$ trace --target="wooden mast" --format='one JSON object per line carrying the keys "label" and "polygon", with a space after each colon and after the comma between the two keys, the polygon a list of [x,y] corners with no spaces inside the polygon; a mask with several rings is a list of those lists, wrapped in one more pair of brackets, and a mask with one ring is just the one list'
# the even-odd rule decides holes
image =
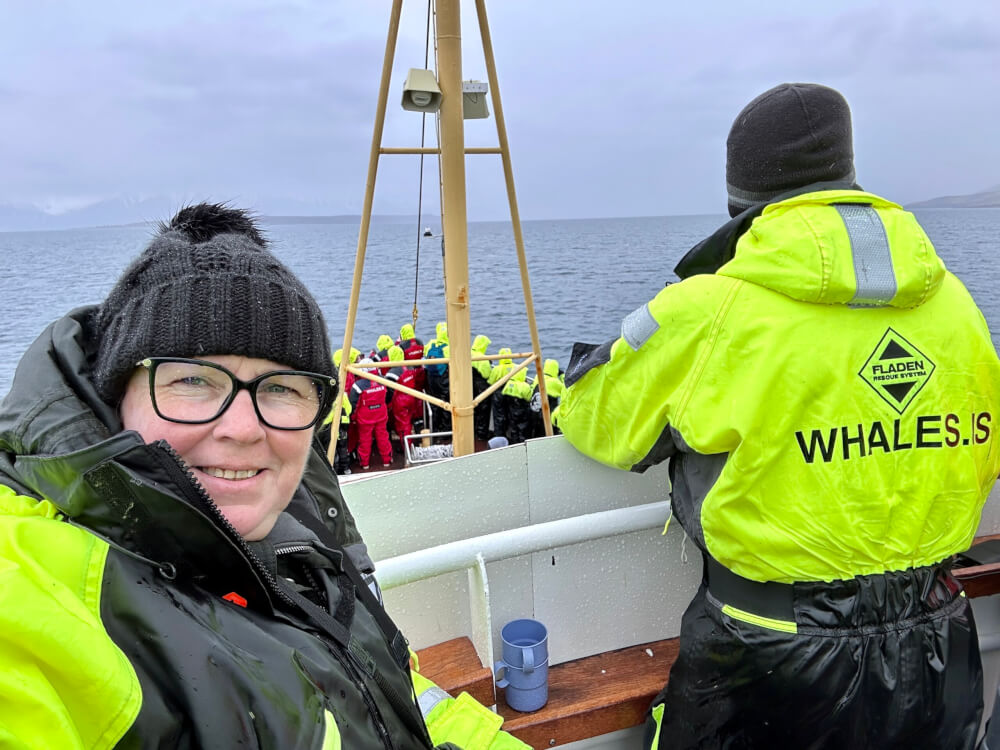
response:
{"label": "wooden mast", "polygon": [[437,0],[435,17],[437,37],[438,82],[442,95],[439,117],[440,127],[440,155],[442,190],[442,225],[444,240],[444,262],[446,313],[449,341],[449,376],[454,456],[468,455],[474,452],[474,430],[472,398],[471,341],[468,280],[468,237],[466,203],[465,149],[462,83],[462,61],[460,0]]}
{"label": "wooden mast", "polygon": [[[437,0],[435,18],[437,49],[438,84],[442,95],[438,116],[439,148],[384,148],[382,144],[388,91],[403,0],[393,0],[385,51],[353,279],[338,377],[338,391],[332,414],[332,438],[326,457],[333,464],[342,406],[343,383],[348,370],[361,377],[367,377],[366,370],[349,363],[349,358],[371,218],[378,159],[381,154],[440,154],[440,167],[446,308],[449,342],[449,357],[425,362],[447,364],[449,369],[450,405],[374,375],[370,378],[451,410],[454,456],[474,453],[474,409],[517,372],[535,363],[546,435],[552,434],[539,339],[535,319],[509,151],[484,0],[475,0],[496,121],[499,147],[465,149],[460,0]],[[475,400],[472,396],[472,360],[499,359],[500,355],[472,356],[469,294],[465,154],[498,154],[502,157],[511,216],[533,349],[519,364]]]}

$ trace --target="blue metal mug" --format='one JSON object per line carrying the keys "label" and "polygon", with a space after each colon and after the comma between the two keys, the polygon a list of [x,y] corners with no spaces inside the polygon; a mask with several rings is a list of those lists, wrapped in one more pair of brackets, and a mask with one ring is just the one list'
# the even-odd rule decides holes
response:
{"label": "blue metal mug", "polygon": [[503,644],[502,659],[494,664],[494,674],[504,671],[504,677],[496,679],[496,687],[505,689],[505,698],[507,705],[518,711],[527,712],[538,710],[548,701],[548,669],[547,630],[542,623],[529,619],[519,619],[508,623],[500,630]]}

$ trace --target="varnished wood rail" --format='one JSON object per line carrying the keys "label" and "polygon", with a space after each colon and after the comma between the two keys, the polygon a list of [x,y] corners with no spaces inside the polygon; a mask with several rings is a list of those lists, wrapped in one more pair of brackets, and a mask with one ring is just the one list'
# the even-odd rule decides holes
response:
{"label": "varnished wood rail", "polygon": [[[549,671],[549,701],[540,711],[524,714],[509,708],[504,701],[502,690],[495,690],[491,670],[482,665],[470,640],[462,637],[420,650],[418,654],[422,673],[454,696],[465,690],[486,706],[496,703],[498,712],[505,718],[504,729],[535,748],[548,748],[639,725],[649,705],[665,684],[677,655],[679,639],[673,638],[616,650],[552,666]],[[967,596],[972,598],[1000,593],[1000,562],[954,569],[955,576],[963,583]],[[1000,538],[1000,534],[976,538],[976,543]]]}

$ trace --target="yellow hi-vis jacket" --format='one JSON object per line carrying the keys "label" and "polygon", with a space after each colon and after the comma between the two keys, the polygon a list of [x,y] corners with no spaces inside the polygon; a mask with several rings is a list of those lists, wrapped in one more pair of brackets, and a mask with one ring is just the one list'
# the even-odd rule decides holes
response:
{"label": "yellow hi-vis jacket", "polygon": [[[24,747],[111,750],[137,720],[145,697],[134,667],[107,633],[101,601],[108,594],[102,585],[108,563],[109,544],[81,527],[56,521],[62,517],[51,502],[23,496],[0,483],[0,639],[0,664],[10,679],[0,680],[0,745],[4,747]],[[500,729],[504,719],[465,693],[453,698],[415,670],[410,673],[420,708],[434,745],[451,742],[465,750],[531,750],[527,745]],[[342,749],[341,734],[334,716],[320,707],[324,721],[317,729],[315,747],[328,750]]]}
{"label": "yellow hi-vis jacket", "polygon": [[825,191],[805,194],[767,206],[737,242],[734,256],[714,274],[697,275],[663,289],[654,299],[625,318],[620,337],[570,364],[558,424],[577,449],[611,466],[639,471],[670,456],[674,515],[700,547],[739,576],[759,581],[828,581],[933,564],[969,547],[984,503],[1000,472],[1000,364],[984,319],[963,285],[947,270],[914,217],[897,205],[862,191]]}
{"label": "yellow hi-vis jacket", "polygon": [[418,672],[419,664],[411,672],[415,694],[431,738],[436,746],[449,741],[465,750],[531,750],[529,746],[501,729],[503,718],[481,704],[466,692],[461,692],[456,699]]}
{"label": "yellow hi-vis jacket", "polygon": [[[344,393],[342,396],[342,407],[340,420],[342,427],[347,427],[350,423],[350,417],[352,409],[349,399],[348,394]],[[326,417],[324,418],[323,425],[331,424],[333,420],[334,408],[331,408]]]}

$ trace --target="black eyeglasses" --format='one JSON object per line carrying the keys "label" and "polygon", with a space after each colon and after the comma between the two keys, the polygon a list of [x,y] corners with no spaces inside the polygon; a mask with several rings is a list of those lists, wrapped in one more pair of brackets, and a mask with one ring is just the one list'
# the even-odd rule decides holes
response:
{"label": "black eyeglasses", "polygon": [[149,390],[154,412],[164,420],[185,424],[204,424],[219,418],[231,405],[239,391],[244,389],[249,392],[256,413],[261,422],[271,428],[282,430],[303,430],[312,427],[327,412],[332,396],[333,379],[320,374],[293,370],[283,370],[264,373],[249,381],[241,380],[223,366],[202,360],[180,358],[154,357],[144,359],[136,364],[149,370]]}

